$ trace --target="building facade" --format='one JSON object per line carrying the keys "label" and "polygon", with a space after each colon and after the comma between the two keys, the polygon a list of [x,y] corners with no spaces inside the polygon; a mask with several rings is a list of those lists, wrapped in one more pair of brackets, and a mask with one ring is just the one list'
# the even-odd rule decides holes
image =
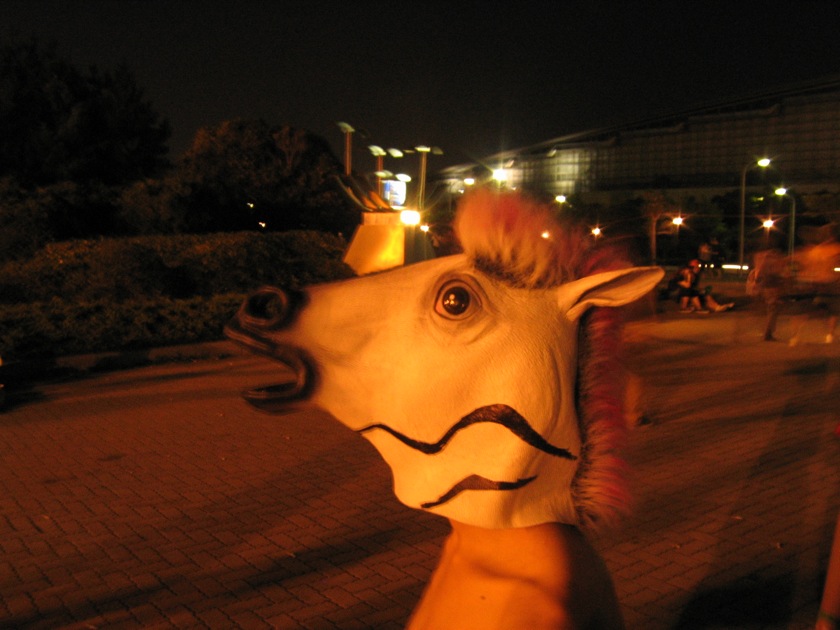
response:
{"label": "building facade", "polygon": [[[646,190],[664,191],[671,199],[708,199],[744,188],[752,194],[770,185],[786,185],[805,207],[832,208],[840,197],[840,77],[722,103],[635,124],[574,134],[487,157],[482,163],[500,171],[508,186],[530,190],[548,196],[575,196],[586,202],[613,206]],[[441,174],[452,193],[463,189],[465,178],[490,178],[492,169],[475,164],[466,164],[447,168]],[[772,159],[768,169],[755,168],[757,159],[764,157]]]}

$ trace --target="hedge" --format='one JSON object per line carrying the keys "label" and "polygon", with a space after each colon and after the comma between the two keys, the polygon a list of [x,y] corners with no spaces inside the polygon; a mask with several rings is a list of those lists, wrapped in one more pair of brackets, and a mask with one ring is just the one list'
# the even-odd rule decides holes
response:
{"label": "hedge", "polygon": [[50,244],[30,260],[0,265],[0,356],[5,360],[52,357],[70,354],[136,349],[222,339],[224,326],[250,291],[267,283],[296,289],[305,285],[351,277],[354,272],[340,260],[345,245],[341,239],[330,234],[303,232],[271,233],[246,233],[167,237],[140,237]]}
{"label": "hedge", "polygon": [[107,301],[72,303],[57,299],[49,301],[0,307],[0,355],[7,359],[42,358],[102,351],[128,350],[223,339],[223,327],[235,313],[246,294],[229,294],[207,298],[140,300],[119,302]]}
{"label": "hedge", "polygon": [[0,266],[0,305],[47,301],[56,296],[76,301],[133,300],[139,296],[181,298],[244,292],[265,284],[295,287],[352,276],[354,272],[341,261],[346,242],[331,234],[309,231],[271,233],[243,233],[115,238],[49,244],[29,260],[8,262]]}

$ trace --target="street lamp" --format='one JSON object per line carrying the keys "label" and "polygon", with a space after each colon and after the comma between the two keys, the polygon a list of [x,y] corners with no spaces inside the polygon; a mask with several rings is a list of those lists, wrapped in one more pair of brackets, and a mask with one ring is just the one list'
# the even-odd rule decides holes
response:
{"label": "street lamp", "polygon": [[377,188],[377,192],[381,198],[383,192],[383,178],[391,174],[384,169],[384,156],[386,155],[386,151],[378,145],[369,145],[368,148],[372,155],[376,157],[376,166]]}
{"label": "street lamp", "polygon": [[427,172],[427,157],[429,153],[433,153],[437,155],[443,154],[443,151],[437,147],[430,147],[425,145],[415,146],[415,150],[420,154],[421,163],[420,164],[420,180],[418,194],[418,208],[421,212],[424,210],[425,200],[426,174]]}
{"label": "street lamp", "polygon": [[739,241],[739,270],[743,270],[744,260],[745,224],[746,190],[746,181],[747,171],[756,166],[764,168],[770,165],[771,160],[765,157],[753,162],[746,164],[741,171],[740,190],[740,218]]}
{"label": "street lamp", "polygon": [[765,248],[769,248],[769,235],[770,231],[773,227],[775,222],[772,218],[767,218],[762,222],[762,226],[764,229],[764,244]]}
{"label": "street lamp", "polygon": [[351,174],[352,152],[352,135],[356,130],[349,124],[345,122],[338,122],[337,125],[345,136],[345,174],[349,176]]}
{"label": "street lamp", "polygon": [[788,237],[788,256],[792,258],[794,251],[795,232],[796,210],[796,197],[788,194],[788,189],[784,187],[779,187],[773,192],[780,197],[788,196],[791,200],[791,206],[789,226]]}
{"label": "street lamp", "polygon": [[394,176],[391,172],[384,169],[384,157],[388,155],[395,158],[403,157],[403,152],[395,148],[384,149],[377,145],[369,145],[368,148],[372,155],[376,157],[376,170],[375,174],[378,179],[377,191],[381,198],[383,194],[383,179]]}

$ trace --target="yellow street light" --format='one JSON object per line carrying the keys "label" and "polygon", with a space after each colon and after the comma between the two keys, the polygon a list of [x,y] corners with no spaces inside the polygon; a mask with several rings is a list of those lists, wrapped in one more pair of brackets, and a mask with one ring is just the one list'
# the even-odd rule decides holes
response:
{"label": "yellow street light", "polygon": [[420,212],[412,210],[403,210],[400,214],[400,219],[403,224],[409,226],[414,226],[419,225],[420,221]]}

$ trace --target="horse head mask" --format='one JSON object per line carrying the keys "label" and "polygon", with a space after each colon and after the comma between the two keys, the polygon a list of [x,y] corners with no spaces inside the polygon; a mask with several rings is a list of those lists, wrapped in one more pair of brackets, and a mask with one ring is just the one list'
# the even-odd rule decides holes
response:
{"label": "horse head mask", "polygon": [[[279,410],[306,398],[372,442],[392,469],[395,495],[408,506],[424,509],[464,523],[491,528],[522,527],[551,521],[587,526],[608,519],[623,503],[621,465],[614,448],[624,426],[615,353],[617,339],[615,309],[646,294],[663,275],[659,268],[628,268],[594,246],[590,235],[558,224],[549,208],[513,194],[482,190],[465,197],[458,209],[455,225],[464,253],[353,279],[311,287],[301,294],[265,287],[247,299],[226,331],[230,338],[293,367],[298,378],[291,384],[254,390],[247,395],[251,402],[267,410]],[[579,345],[579,323],[584,331]]]}

